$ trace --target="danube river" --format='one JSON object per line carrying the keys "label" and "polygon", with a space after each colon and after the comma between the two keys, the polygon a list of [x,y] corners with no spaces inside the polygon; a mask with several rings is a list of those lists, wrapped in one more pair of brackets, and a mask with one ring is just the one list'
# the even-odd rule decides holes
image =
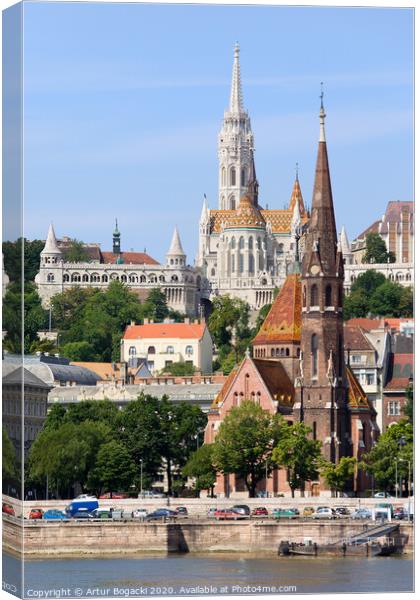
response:
{"label": "danube river", "polygon": [[[128,558],[32,560],[25,563],[24,589],[26,598],[125,597],[159,595],[235,594],[264,593],[384,592],[413,591],[413,561],[411,556],[366,558],[349,558],[280,557],[267,558],[244,556],[186,555],[163,557],[138,557]],[[18,560],[3,554],[3,577],[6,582],[17,583],[19,569]]]}

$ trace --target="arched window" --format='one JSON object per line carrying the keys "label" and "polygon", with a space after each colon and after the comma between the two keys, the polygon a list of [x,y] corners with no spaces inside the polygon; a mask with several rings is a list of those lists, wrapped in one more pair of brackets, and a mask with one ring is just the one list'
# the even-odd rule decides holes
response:
{"label": "arched window", "polygon": [[63,277],[63,282],[66,283],[70,281],[69,275],[67,274],[66,273]]}
{"label": "arched window", "polygon": [[313,334],[311,338],[311,344],[312,366],[312,378],[316,378],[318,374],[318,338],[316,334]]}
{"label": "arched window", "polygon": [[163,283],[164,281],[165,283],[165,279],[164,275],[160,275],[159,277],[159,281]]}
{"label": "arched window", "polygon": [[274,357],[275,355],[275,348],[271,348],[271,356]]}
{"label": "arched window", "polygon": [[145,283],[146,281],[146,277],[145,275],[141,275],[140,278],[140,283]]}
{"label": "arched window", "polygon": [[318,306],[318,288],[316,284],[313,284],[311,287],[311,292],[310,305],[313,306]]}
{"label": "arched window", "polygon": [[236,245],[236,242],[234,237],[232,237],[231,240],[231,249],[235,249]]}
{"label": "arched window", "polygon": [[168,346],[166,352],[169,354],[174,354],[174,347],[172,346]]}
{"label": "arched window", "polygon": [[236,169],[234,168],[232,168],[230,172],[230,184],[231,186],[235,186],[236,184]]}
{"label": "arched window", "polygon": [[222,186],[226,186],[226,171],[225,167],[222,167],[221,172],[221,184]]}
{"label": "arched window", "polygon": [[245,168],[242,168],[241,173],[241,185],[242,187],[246,185],[246,172]]}
{"label": "arched window", "polygon": [[153,346],[149,346],[148,349],[147,353],[150,354],[155,354],[156,352],[155,347]]}
{"label": "arched window", "polygon": [[174,282],[178,282],[178,276],[174,274],[173,276],[172,274],[171,281]]}
{"label": "arched window", "polygon": [[232,253],[231,258],[231,269],[232,273],[235,272],[235,257]]}
{"label": "arched window", "polygon": [[253,248],[253,237],[251,236],[248,241],[248,246],[251,251]]}
{"label": "arched window", "polygon": [[230,198],[230,209],[233,210],[235,209],[235,198],[236,197],[232,196]]}
{"label": "arched window", "polygon": [[312,426],[312,430],[313,440],[316,440],[317,438],[317,425],[316,421],[314,421]]}
{"label": "arched window", "polygon": [[245,245],[243,236],[241,236],[239,240],[239,247],[240,249],[244,249],[244,245]]}
{"label": "arched window", "polygon": [[121,281],[123,282],[127,282],[127,277],[124,273],[122,276],[121,274]]}
{"label": "arched window", "polygon": [[81,281],[81,277],[79,273],[73,273],[72,276],[71,281],[74,282],[79,282]]}
{"label": "arched window", "polygon": [[129,350],[129,354],[131,357],[136,356],[136,348],[134,346],[130,346]]}
{"label": "arched window", "polygon": [[53,282],[55,278],[53,273],[48,273],[47,277],[47,281],[49,282]]}
{"label": "arched window", "polygon": [[290,353],[290,352],[289,348],[286,348],[286,357],[289,357]]}
{"label": "arched window", "polygon": [[193,354],[193,347],[191,345],[187,345],[185,350],[185,354],[189,356]]}
{"label": "arched window", "polygon": [[284,252],[284,244],[282,243],[279,244],[278,252],[279,254],[283,254]]}
{"label": "arched window", "polygon": [[210,274],[213,278],[215,275],[215,270],[216,269],[212,268]]}
{"label": "arched window", "polygon": [[108,282],[108,277],[105,273],[103,276],[102,274],[102,282]]}
{"label": "arched window", "polygon": [[249,273],[254,273],[255,269],[255,260],[253,254],[250,254],[249,257]]}
{"label": "arched window", "polygon": [[305,307],[306,307],[306,286],[303,286],[303,293],[302,306]]}
{"label": "arched window", "polygon": [[239,256],[239,272],[242,273],[243,273],[244,269],[244,257],[241,253]]}
{"label": "arched window", "polygon": [[328,284],[325,289],[325,306],[329,307],[332,306],[332,289],[330,284]]}

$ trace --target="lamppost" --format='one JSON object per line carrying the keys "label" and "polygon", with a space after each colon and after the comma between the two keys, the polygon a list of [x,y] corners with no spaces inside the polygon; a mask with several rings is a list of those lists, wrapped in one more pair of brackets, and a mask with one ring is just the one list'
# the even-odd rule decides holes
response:
{"label": "lamppost", "polygon": [[143,496],[143,459],[140,459],[140,485],[141,489],[140,492],[142,498]]}

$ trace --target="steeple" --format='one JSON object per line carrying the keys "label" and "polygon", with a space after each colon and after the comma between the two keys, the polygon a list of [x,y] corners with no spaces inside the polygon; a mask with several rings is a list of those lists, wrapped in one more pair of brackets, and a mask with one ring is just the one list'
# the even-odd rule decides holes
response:
{"label": "steeple", "polygon": [[351,253],[351,251],[348,239],[344,225],[343,224],[340,234],[340,239],[341,247],[343,255],[345,255]]}
{"label": "steeple", "polygon": [[202,224],[207,223],[208,219],[208,207],[206,195],[204,193],[204,198],[202,208],[200,219],[200,224]]}
{"label": "steeple", "polygon": [[120,232],[118,228],[118,223],[116,218],[115,221],[115,228],[113,234],[113,254],[120,254],[121,252],[121,236]]}
{"label": "steeple", "polygon": [[46,266],[57,265],[59,261],[62,257],[62,253],[58,246],[53,225],[52,222],[49,227],[46,242],[44,247],[41,253],[41,266],[45,265]]}
{"label": "steeple", "polygon": [[319,141],[322,142],[326,142],[325,133],[325,120],[326,114],[324,109],[323,100],[324,95],[323,86],[323,82],[321,82],[321,91],[320,98],[321,102],[320,109],[320,136]]}
{"label": "steeple", "polygon": [[290,199],[289,206],[289,210],[294,211],[297,204],[299,213],[302,218],[305,214],[305,209],[303,197],[301,190],[298,174],[297,163],[296,164],[296,175]]}
{"label": "steeple", "polygon": [[259,186],[256,174],[254,158],[254,152],[252,147],[250,150],[250,162],[248,184],[248,193],[254,205],[258,207],[258,192]]}
{"label": "steeple", "polygon": [[167,256],[167,264],[170,266],[177,266],[177,267],[185,265],[186,255],[182,247],[181,241],[177,227],[175,227],[171,242],[171,244],[166,256]]}
{"label": "steeple", "polygon": [[231,94],[230,97],[230,113],[239,113],[244,112],[241,83],[240,73],[239,54],[239,45],[237,42],[234,49],[234,60],[232,72]]}

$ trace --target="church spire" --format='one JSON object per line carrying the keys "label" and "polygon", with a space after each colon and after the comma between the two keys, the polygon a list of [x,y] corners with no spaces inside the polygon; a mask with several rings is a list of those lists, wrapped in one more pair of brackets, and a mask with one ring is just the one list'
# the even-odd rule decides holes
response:
{"label": "church spire", "polygon": [[244,112],[242,96],[241,80],[240,75],[239,52],[239,44],[236,42],[234,50],[234,60],[232,74],[231,94],[230,99],[230,113],[237,113]]}
{"label": "church spire", "polygon": [[305,213],[305,209],[303,197],[300,186],[298,175],[298,169],[297,167],[298,163],[296,163],[296,175],[292,192],[290,199],[289,206],[289,210],[294,212],[296,204],[299,210],[300,216],[303,217]]}
{"label": "church spire", "polygon": [[46,242],[44,247],[41,254],[62,254],[58,246],[53,224],[51,223],[49,226]]}
{"label": "church spire", "polygon": [[320,98],[321,102],[320,109],[320,134],[319,141],[322,142],[326,142],[325,133],[325,120],[326,114],[324,109],[323,100],[324,95],[323,86],[323,82],[321,82],[321,91]]}
{"label": "church spire", "polygon": [[250,148],[250,162],[248,184],[248,188],[247,192],[255,206],[258,206],[258,192],[259,186],[256,174],[254,156],[254,152],[253,148]]}
{"label": "church spire", "polygon": [[117,217],[115,220],[115,228],[113,234],[113,254],[118,255],[121,253],[121,235],[118,226]]}

